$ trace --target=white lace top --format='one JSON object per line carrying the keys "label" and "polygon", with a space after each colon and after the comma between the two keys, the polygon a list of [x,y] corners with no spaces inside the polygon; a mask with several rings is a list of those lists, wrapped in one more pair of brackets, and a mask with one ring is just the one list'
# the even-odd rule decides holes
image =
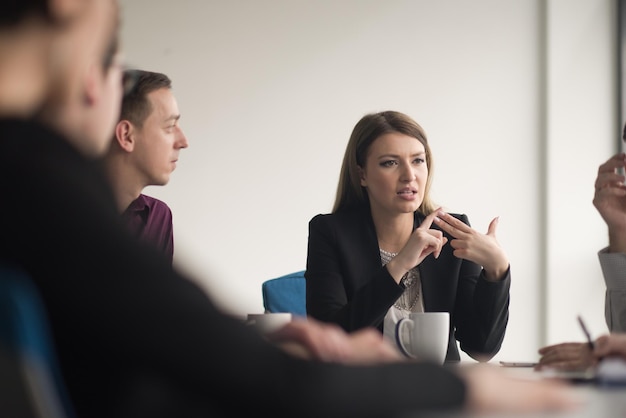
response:
{"label": "white lace top", "polygon": [[[383,326],[383,333],[386,338],[395,345],[395,327],[397,322],[402,318],[407,318],[411,312],[422,312],[424,311],[421,287],[421,281],[418,267],[414,267],[400,280],[405,287],[405,289],[403,293],[389,309],[385,316]],[[380,248],[381,261],[383,266],[397,255],[397,253],[390,253]]]}

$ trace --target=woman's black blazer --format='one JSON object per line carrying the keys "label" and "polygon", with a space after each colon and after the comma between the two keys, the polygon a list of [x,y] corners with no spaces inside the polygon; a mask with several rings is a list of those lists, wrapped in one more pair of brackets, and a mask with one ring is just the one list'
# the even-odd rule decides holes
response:
{"label": "woman's black blazer", "polygon": [[[368,208],[316,215],[309,223],[308,248],[306,270],[306,302],[307,314],[322,321],[337,323],[349,332],[369,326],[382,330],[384,315],[405,289],[395,282],[385,267],[382,267],[376,231]],[[486,280],[480,265],[453,256],[453,250],[448,242],[443,248],[438,259],[428,255],[419,266],[425,311],[450,312],[450,337],[446,361],[451,362],[460,360],[455,340],[459,342],[462,350],[477,360],[488,361],[500,350],[508,321],[510,278],[510,267],[503,280],[496,282]],[[425,217],[416,211],[414,227],[418,227]],[[457,218],[470,225],[466,215],[452,214]],[[439,229],[434,223],[430,228]]]}

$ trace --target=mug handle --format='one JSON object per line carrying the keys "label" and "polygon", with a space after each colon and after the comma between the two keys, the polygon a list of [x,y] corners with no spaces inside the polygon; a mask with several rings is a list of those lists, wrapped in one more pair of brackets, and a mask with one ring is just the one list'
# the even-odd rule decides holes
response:
{"label": "mug handle", "polygon": [[406,347],[402,336],[404,333],[402,332],[406,325],[410,325],[409,330],[409,337],[411,328],[412,330],[413,321],[409,318],[402,318],[397,322],[396,327],[396,333],[395,331],[396,341],[397,345],[401,352],[406,356],[413,359],[418,358],[409,351]]}

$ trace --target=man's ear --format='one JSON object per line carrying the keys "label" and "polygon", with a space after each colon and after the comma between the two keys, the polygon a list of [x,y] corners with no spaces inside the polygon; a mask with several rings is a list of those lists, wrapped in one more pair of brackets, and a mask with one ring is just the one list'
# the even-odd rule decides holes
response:
{"label": "man's ear", "polygon": [[115,140],[121,148],[127,152],[132,152],[134,148],[135,143],[133,135],[134,133],[134,128],[131,122],[127,120],[122,120],[117,123],[115,130]]}

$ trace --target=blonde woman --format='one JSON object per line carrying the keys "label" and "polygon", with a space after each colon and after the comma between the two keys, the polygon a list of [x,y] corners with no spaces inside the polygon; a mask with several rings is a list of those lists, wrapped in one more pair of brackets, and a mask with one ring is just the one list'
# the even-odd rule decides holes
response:
{"label": "blonde woman", "polygon": [[509,260],[495,238],[497,218],[492,221],[486,234],[479,233],[470,227],[467,216],[446,213],[432,203],[429,193],[432,177],[432,155],[423,129],[407,115],[392,110],[364,116],[354,128],[345,153],[333,213],[314,216],[310,223],[306,274],[307,284],[307,313],[316,319],[339,324],[348,332],[371,326],[376,327],[388,338],[394,341],[396,321],[412,312],[429,311],[450,312],[450,335],[446,361],[459,361],[457,339],[462,350],[477,360],[487,361],[498,352],[504,337],[508,319],[510,276]]}

